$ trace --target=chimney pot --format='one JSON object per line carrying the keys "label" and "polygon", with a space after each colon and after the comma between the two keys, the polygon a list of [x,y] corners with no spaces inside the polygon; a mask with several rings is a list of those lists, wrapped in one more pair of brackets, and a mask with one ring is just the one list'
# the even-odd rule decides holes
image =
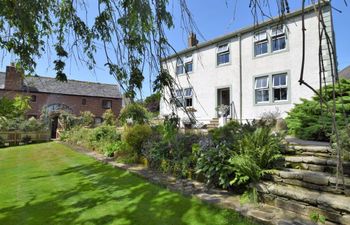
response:
{"label": "chimney pot", "polygon": [[192,47],[197,45],[198,43],[198,41],[196,37],[196,33],[195,35],[193,32],[191,32],[188,39],[188,47]]}

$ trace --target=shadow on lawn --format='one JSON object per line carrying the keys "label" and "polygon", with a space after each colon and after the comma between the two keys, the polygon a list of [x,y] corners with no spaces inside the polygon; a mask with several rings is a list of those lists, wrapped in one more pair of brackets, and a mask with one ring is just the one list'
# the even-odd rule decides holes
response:
{"label": "shadow on lawn", "polygon": [[[67,185],[55,189],[60,191],[43,194],[34,190],[34,197],[21,206],[18,205],[0,209],[0,224],[117,224],[150,224],[154,225],[159,224],[163,225],[168,224],[187,224],[187,212],[191,209],[191,220],[195,224],[213,224],[212,221],[208,221],[208,208],[202,206],[197,202],[193,201],[178,194],[169,192],[147,182],[124,171],[113,169],[109,166],[94,162],[93,163],[76,166],[68,168],[54,174],[55,179],[62,181],[60,184]],[[53,176],[36,176],[27,179],[35,179],[39,186],[42,182],[50,182]],[[219,213],[218,209],[211,208],[212,215]],[[232,213],[226,215],[230,217]]]}

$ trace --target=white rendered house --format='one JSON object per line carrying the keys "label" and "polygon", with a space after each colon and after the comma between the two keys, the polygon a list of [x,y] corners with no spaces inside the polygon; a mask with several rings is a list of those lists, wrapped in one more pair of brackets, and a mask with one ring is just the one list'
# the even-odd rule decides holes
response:
{"label": "white rendered house", "polygon": [[[256,26],[251,26],[206,42],[198,44],[194,34],[189,37],[189,47],[163,60],[163,67],[167,69],[176,81],[175,97],[179,105],[182,104],[193,111],[196,118],[199,122],[208,123],[214,118],[218,118],[217,105],[227,105],[231,108],[228,117],[242,121],[255,119],[261,117],[264,112],[280,112],[282,117],[285,117],[294,104],[300,102],[300,98],[311,98],[313,92],[304,85],[300,86],[298,82],[299,78],[302,59],[302,11],[296,11],[286,15],[286,20],[281,24],[277,18],[262,23]],[[309,7],[305,9],[306,46],[304,76],[305,81],[315,88],[319,89],[319,46],[318,19],[314,7]],[[327,3],[322,6],[328,34],[334,43],[334,38],[331,9]],[[175,106],[168,103],[172,98],[169,90],[167,90],[160,105],[160,116],[170,115]],[[324,63],[327,76],[330,76],[331,63],[328,55]],[[179,107],[176,111],[181,118],[186,118],[187,114]],[[322,43],[323,55],[327,56],[326,43]]]}

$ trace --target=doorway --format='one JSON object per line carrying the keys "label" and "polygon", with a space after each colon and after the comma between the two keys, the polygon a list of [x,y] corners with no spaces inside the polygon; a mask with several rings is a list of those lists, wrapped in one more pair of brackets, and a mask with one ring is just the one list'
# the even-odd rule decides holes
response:
{"label": "doorway", "polygon": [[217,106],[224,105],[225,105],[229,106],[229,110],[226,115],[227,116],[231,115],[230,114],[231,109],[230,106],[230,88],[220,88],[222,89],[217,89]]}
{"label": "doorway", "polygon": [[51,137],[52,139],[56,139],[57,137],[58,120],[58,116],[54,116],[53,118],[52,116],[51,123]]}

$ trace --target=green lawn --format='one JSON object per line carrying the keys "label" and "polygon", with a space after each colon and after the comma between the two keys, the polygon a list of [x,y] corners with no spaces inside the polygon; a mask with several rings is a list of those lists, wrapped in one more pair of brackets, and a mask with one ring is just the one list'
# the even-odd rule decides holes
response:
{"label": "green lawn", "polygon": [[46,143],[0,149],[0,225],[29,224],[41,225],[62,224],[128,224],[143,225],[208,224],[212,225],[219,224],[229,224],[240,225],[253,224],[239,218],[236,213],[205,204],[194,198],[188,198],[152,184],[136,176],[122,170],[118,170],[97,161],[58,143]]}

